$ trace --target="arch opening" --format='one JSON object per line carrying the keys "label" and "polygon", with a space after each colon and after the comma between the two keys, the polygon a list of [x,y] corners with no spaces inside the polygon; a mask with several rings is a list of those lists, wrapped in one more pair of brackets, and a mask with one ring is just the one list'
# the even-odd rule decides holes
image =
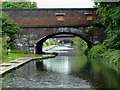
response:
{"label": "arch opening", "polygon": [[42,38],[39,40],[38,41],[36,44],[36,54],[40,54],[44,53],[42,50],[43,43],[48,39],[54,37],[56,35],[64,34],[68,34],[76,36],[82,39],[87,43],[88,49],[91,49],[92,47],[92,43],[85,37],[79,34],[70,32],[58,32],[60,33],[55,33],[48,36],[46,36]]}

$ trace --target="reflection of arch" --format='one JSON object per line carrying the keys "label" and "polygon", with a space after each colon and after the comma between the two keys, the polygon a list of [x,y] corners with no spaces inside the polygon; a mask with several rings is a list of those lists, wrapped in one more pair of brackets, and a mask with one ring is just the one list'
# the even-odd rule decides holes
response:
{"label": "reflection of arch", "polygon": [[61,32],[53,34],[52,34],[48,36],[46,36],[40,39],[36,44],[36,54],[40,54],[43,53],[42,50],[43,43],[48,39],[56,35],[65,34],[71,34],[79,37],[84,40],[87,44],[88,45],[88,49],[92,48],[92,43],[85,37],[84,36],[77,33],[69,32]]}

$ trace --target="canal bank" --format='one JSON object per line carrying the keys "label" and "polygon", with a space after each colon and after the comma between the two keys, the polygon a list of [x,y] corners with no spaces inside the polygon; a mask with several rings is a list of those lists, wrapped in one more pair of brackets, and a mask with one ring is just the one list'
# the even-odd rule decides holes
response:
{"label": "canal bank", "polygon": [[[16,69],[21,66],[31,61],[36,60],[40,60],[49,58],[53,58],[58,54],[54,53],[50,53],[52,54],[45,54],[33,56],[26,56],[18,58],[17,58],[14,60],[0,64],[0,76],[3,76],[10,71]],[[57,46],[58,45],[54,45],[50,46],[43,48],[43,51],[46,51],[51,49]]]}

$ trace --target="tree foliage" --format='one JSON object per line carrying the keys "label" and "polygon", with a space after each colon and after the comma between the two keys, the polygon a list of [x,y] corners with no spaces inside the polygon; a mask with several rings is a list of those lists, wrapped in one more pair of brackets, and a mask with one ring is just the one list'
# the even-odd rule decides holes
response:
{"label": "tree foliage", "polygon": [[91,36],[92,32],[93,26],[89,26],[87,30],[85,32],[86,36]]}
{"label": "tree foliage", "polygon": [[98,6],[97,14],[102,17],[101,22],[106,28],[105,32],[107,36],[106,41],[105,39],[104,43],[106,46],[107,47],[117,49],[119,49],[120,45],[120,2],[99,2],[101,3],[96,3],[97,8]]}
{"label": "tree foliage", "polygon": [[13,0],[8,0],[2,3],[2,8],[37,8],[37,6],[36,2],[31,2],[27,0],[17,0],[13,2]]}
{"label": "tree foliage", "polygon": [[[9,46],[7,42],[11,40],[14,40],[14,34],[15,34],[19,33],[21,29],[20,28],[17,23],[13,22],[15,21],[11,19],[7,13],[1,12],[0,15],[0,27],[3,27],[1,28],[0,29],[1,32],[2,30],[2,38],[0,35],[0,44],[2,44],[2,46],[3,50],[1,50],[0,51],[2,51],[2,57],[4,57],[5,56],[7,51],[7,47]],[[37,8],[37,6],[35,2],[30,2],[30,0],[7,0],[3,2],[2,3],[2,8]]]}
{"label": "tree foliage", "polygon": [[6,55],[7,53],[7,47],[9,46],[7,42],[10,41],[10,37],[9,37],[6,35],[4,35],[2,39],[2,55]]}
{"label": "tree foliage", "polygon": [[9,17],[7,13],[2,12],[2,18],[1,16],[2,22],[2,36],[6,35],[10,37],[12,41],[14,38],[14,34],[18,33],[20,31],[20,27],[16,24],[18,23],[13,22],[15,21],[13,20]]}

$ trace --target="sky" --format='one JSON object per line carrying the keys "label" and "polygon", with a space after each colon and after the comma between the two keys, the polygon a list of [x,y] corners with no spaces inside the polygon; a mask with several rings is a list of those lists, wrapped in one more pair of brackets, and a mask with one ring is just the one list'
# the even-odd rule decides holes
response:
{"label": "sky", "polygon": [[33,1],[37,2],[38,9],[39,8],[93,8],[94,2],[94,0],[30,0]]}
{"label": "sky", "polygon": [[[37,2],[38,9],[39,8],[93,8],[94,2],[94,0],[31,0],[30,1],[33,1]],[[9,0],[14,2],[17,1],[23,1],[21,0]],[[7,0],[3,0],[1,1],[5,1]],[[25,1],[29,1],[30,0],[28,0]]]}

